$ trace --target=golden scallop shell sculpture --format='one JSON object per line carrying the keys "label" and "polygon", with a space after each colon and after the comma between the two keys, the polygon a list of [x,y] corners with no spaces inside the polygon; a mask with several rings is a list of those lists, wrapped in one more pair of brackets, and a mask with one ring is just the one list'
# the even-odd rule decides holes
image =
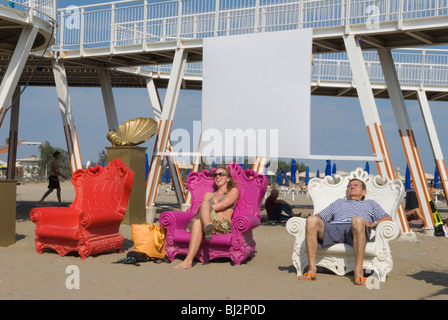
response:
{"label": "golden scallop shell sculpture", "polygon": [[134,119],[126,121],[118,127],[118,132],[114,131],[110,131],[107,135],[107,139],[115,146],[135,146],[143,143],[149,140],[157,131],[158,127],[158,123],[154,119],[150,118],[139,117]]}

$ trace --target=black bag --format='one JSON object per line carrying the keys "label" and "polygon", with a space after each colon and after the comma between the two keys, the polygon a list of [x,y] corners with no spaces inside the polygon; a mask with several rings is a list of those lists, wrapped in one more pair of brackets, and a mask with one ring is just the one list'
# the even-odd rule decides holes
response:
{"label": "black bag", "polygon": [[144,252],[130,251],[129,253],[128,251],[126,258],[120,259],[117,261],[112,263],[131,264],[132,264],[136,266],[140,266],[139,262],[146,262],[152,259],[145,253]]}
{"label": "black bag", "polygon": [[434,235],[437,236],[445,236],[445,233],[443,229],[443,225],[436,225],[434,228]]}

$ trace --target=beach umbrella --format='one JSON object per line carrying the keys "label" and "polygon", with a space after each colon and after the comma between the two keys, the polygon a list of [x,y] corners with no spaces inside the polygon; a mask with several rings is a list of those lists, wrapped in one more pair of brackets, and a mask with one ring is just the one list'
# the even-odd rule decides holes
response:
{"label": "beach umbrella", "polygon": [[326,176],[331,175],[331,162],[330,160],[326,160],[326,164],[325,173]]}
{"label": "beach umbrella", "polygon": [[440,184],[439,181],[439,175],[437,167],[436,166],[434,175],[433,186],[434,188],[438,188]]}
{"label": "beach umbrella", "polygon": [[287,185],[287,181],[286,168],[284,168],[283,173],[284,181],[284,185]]}
{"label": "beach umbrella", "polygon": [[218,156],[215,161],[215,165],[214,168],[217,168],[219,166],[220,162],[220,158]]}
{"label": "beach umbrella", "polygon": [[296,183],[296,162],[293,158],[291,168],[291,181],[294,183]]}
{"label": "beach umbrella", "polygon": [[170,183],[170,174],[169,169],[167,166],[165,173],[165,181],[166,183]]}
{"label": "beach umbrella", "polygon": [[407,190],[411,189],[411,176],[408,164],[406,168],[405,179],[405,190]]}
{"label": "beach umbrella", "polygon": [[238,162],[241,167],[243,168],[243,157],[239,157],[239,158]]}
{"label": "beach umbrella", "polygon": [[316,175],[317,178],[320,178],[320,172],[321,171],[317,170]]}
{"label": "beach umbrella", "polygon": [[336,165],[336,163],[333,163],[332,172],[332,174],[336,174],[337,170]]}
{"label": "beach umbrella", "polygon": [[281,185],[282,181],[282,175],[281,171],[278,171],[277,173],[276,184]]}
{"label": "beach umbrella", "polygon": [[307,166],[306,169],[305,181],[305,185],[308,185],[310,179],[309,172],[309,166]]}
{"label": "beach umbrella", "polygon": [[365,171],[369,174],[370,174],[370,167],[368,162],[366,161],[365,167]]}
{"label": "beach umbrella", "polygon": [[268,166],[269,168],[269,163],[266,163],[265,170],[264,169],[264,174],[268,179],[268,172],[269,174]]}

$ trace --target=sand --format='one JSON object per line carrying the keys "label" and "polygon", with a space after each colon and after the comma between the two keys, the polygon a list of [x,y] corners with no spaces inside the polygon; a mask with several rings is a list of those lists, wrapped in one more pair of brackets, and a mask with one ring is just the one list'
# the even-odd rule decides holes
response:
{"label": "sand", "polygon": [[[448,299],[448,257],[447,252],[448,238],[429,236],[422,233],[417,225],[411,225],[416,240],[402,239],[390,243],[395,267],[385,283],[380,283],[379,289],[371,290],[353,285],[353,273],[342,277],[321,269],[316,281],[298,281],[291,258],[294,239],[286,230],[284,224],[262,225],[254,230],[254,237],[257,243],[255,257],[239,266],[233,266],[227,258],[205,264],[197,263],[193,269],[180,271],[172,268],[181,261],[179,257],[172,263],[144,263],[139,266],[112,263],[124,257],[126,252],[133,249],[131,226],[121,225],[121,233],[125,236],[124,253],[108,253],[90,257],[82,261],[76,253],[62,257],[52,251],[47,251],[42,255],[37,253],[34,246],[34,225],[29,219],[29,212],[46,190],[46,184],[27,184],[18,186],[17,206],[16,243],[8,247],[0,247],[0,300],[37,299],[50,300],[54,299],[161,300],[259,300],[306,300],[345,300],[402,299],[409,300]],[[160,213],[166,210],[176,209],[174,193],[158,195],[156,221]],[[285,195],[281,198],[293,203],[296,212],[310,213],[310,209],[302,207],[312,203],[305,195],[296,195],[293,202],[290,195]],[[74,266],[79,270],[80,289],[67,289],[66,282],[74,274],[66,268]],[[63,201],[69,204],[75,197],[73,186],[68,182],[64,182],[62,192]],[[442,216],[447,217],[446,204],[438,203]],[[56,204],[56,194],[51,194],[46,205]]]}

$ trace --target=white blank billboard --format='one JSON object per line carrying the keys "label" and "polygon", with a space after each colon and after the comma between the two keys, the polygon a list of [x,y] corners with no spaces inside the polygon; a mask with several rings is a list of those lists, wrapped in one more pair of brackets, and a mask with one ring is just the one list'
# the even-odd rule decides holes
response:
{"label": "white blank billboard", "polygon": [[312,56],[312,29],[210,38],[204,39],[203,48],[204,53],[203,74],[202,129],[201,153],[206,156],[256,156],[307,159],[310,155],[310,112]]}

